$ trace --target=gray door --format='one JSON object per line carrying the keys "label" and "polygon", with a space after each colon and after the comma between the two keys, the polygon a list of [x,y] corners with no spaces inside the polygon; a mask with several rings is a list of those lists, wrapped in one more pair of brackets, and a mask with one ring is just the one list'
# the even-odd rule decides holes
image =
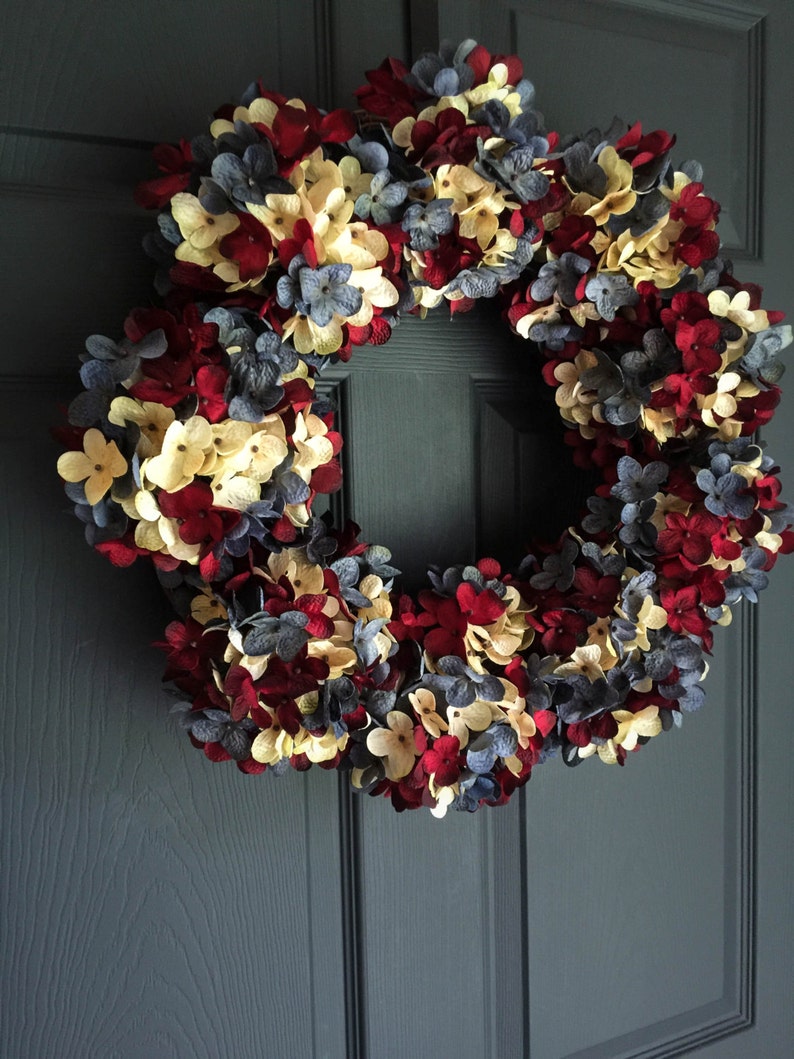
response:
{"label": "gray door", "polygon": [[[782,559],[761,605],[718,635],[705,708],[619,769],[546,763],[508,807],[438,821],[423,813],[396,814],[381,800],[353,798],[332,772],[250,777],[196,754],[169,718],[156,641],[171,614],[148,570],[115,570],[87,548],[60,492],[48,430],[77,388],[76,359],[87,333],[118,334],[125,311],[149,298],[150,275],[138,243],[151,222],[131,204],[131,186],[149,173],[148,144],[197,132],[215,106],[260,74],[268,85],[324,103],[349,104],[350,92],[382,57],[433,46],[440,34],[521,54],[550,127],[569,129],[608,124],[614,113],[678,132],[679,155],[703,161],[708,188],[725,205],[721,227],[741,278],[765,284],[767,305],[794,313],[790,185],[794,9],[788,0],[760,0],[753,10],[722,0],[556,0],[366,4],[273,0],[257,3],[16,3],[0,41],[0,188],[3,222],[2,432],[3,708],[0,1055],[13,1059],[181,1057],[510,1057],[604,1059],[633,1056],[787,1057],[794,1049],[792,866],[794,792],[787,726],[794,678],[787,605],[794,596],[794,562]],[[387,370],[373,348],[329,380],[341,403],[354,461],[343,502],[373,539],[388,543],[416,578],[422,561],[454,561],[472,550],[508,553],[521,545],[512,527],[536,520],[550,460],[540,435],[516,431],[510,395],[530,385],[504,350],[483,352],[477,323],[430,320],[397,331]],[[765,434],[792,498],[791,394]],[[380,453],[367,448],[366,411],[386,393],[393,415],[378,428]],[[515,479],[534,483],[515,505]]]}

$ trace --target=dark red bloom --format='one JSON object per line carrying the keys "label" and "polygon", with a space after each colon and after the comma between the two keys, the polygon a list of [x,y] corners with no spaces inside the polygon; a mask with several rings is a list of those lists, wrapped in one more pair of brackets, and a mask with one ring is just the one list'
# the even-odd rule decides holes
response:
{"label": "dark red bloom", "polygon": [[201,482],[194,482],[173,493],[162,491],[159,496],[159,503],[162,514],[169,518],[176,519],[179,525],[179,534],[184,543],[210,546],[224,537],[239,521],[240,513],[232,509],[214,506],[212,490],[208,484]]}
{"label": "dark red bloom", "polygon": [[205,365],[198,369],[195,379],[195,388],[198,399],[197,414],[204,416],[211,422],[215,423],[223,420],[226,416],[228,408],[224,397],[224,393],[228,378],[227,370],[217,365]]}
{"label": "dark red bloom", "polygon": [[688,586],[677,590],[670,588],[661,589],[661,603],[668,615],[668,625],[675,633],[691,633],[697,636],[703,636],[711,624],[700,605],[700,594],[697,588],[693,586]]}
{"label": "dark red bloom", "polygon": [[677,202],[671,203],[670,216],[672,220],[682,220],[688,228],[700,228],[717,221],[721,206],[714,200],[702,194],[704,184],[697,182],[692,182],[683,189]]}
{"label": "dark red bloom", "polygon": [[725,347],[720,327],[716,320],[709,318],[699,320],[692,324],[686,321],[678,322],[675,333],[675,342],[682,355],[683,365],[685,372],[698,371],[709,375],[721,367],[721,353]]}
{"label": "dark red bloom", "polygon": [[571,654],[576,648],[578,644],[578,639],[587,629],[587,617],[573,610],[561,609],[555,609],[544,612],[541,619],[536,618],[533,614],[528,615],[527,621],[538,631],[542,633],[541,642],[546,652],[567,655]]}
{"label": "dark red bloom", "polygon": [[445,735],[436,739],[432,747],[426,750],[421,760],[424,771],[429,775],[434,775],[436,784],[440,786],[449,786],[458,780],[462,768],[460,760],[460,745],[457,736]]}
{"label": "dark red bloom", "polygon": [[666,528],[659,533],[657,540],[657,549],[662,554],[681,553],[688,561],[696,566],[706,563],[712,554],[712,538],[719,530],[722,521],[715,515],[705,512],[686,517],[682,514],[671,512],[666,515]]}
{"label": "dark red bloom", "polygon": [[240,225],[220,241],[219,248],[223,256],[237,262],[241,281],[247,282],[263,275],[273,259],[273,247],[270,233],[260,221],[247,212],[238,214]]}
{"label": "dark red bloom", "polygon": [[179,145],[161,144],[154,148],[152,154],[159,169],[167,175],[139,183],[134,192],[134,198],[137,204],[147,209],[158,209],[167,204],[174,195],[186,189],[190,179],[190,169],[193,162],[191,147],[189,141],[181,139]]}

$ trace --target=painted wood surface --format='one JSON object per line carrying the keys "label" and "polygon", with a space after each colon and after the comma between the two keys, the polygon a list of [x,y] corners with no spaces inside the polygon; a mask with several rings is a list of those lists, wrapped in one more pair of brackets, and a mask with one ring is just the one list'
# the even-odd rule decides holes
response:
{"label": "painted wood surface", "polygon": [[[46,433],[78,386],[75,360],[88,333],[119,334],[125,310],[149,297],[150,268],[138,246],[151,221],[132,205],[131,186],[149,171],[147,144],[200,131],[213,108],[261,73],[272,86],[332,105],[350,103],[350,92],[384,55],[434,44],[435,4],[267,0],[258,4],[14,2],[0,45],[0,202],[5,234],[0,382],[3,404],[0,569],[6,592],[2,634],[4,749],[0,859],[0,1054],[5,1059],[124,1059],[207,1056],[380,1059],[413,1055],[605,1059],[698,1053],[719,1059],[789,1056],[794,1038],[791,839],[794,801],[786,722],[792,701],[790,608],[794,573],[782,559],[756,620],[747,615],[718,637],[706,708],[618,771],[589,762],[573,772],[549,761],[511,806],[442,822],[357,799],[330,773],[251,778],[203,759],[170,720],[156,649],[170,611],[147,569],[115,570],[86,547],[54,475],[58,449]],[[740,276],[766,284],[768,305],[791,310],[788,100],[794,98],[794,9],[784,0],[757,5],[669,0],[532,0],[513,4],[441,0],[441,35],[478,37],[493,50],[518,49],[549,121],[575,127],[609,121],[630,96],[635,118],[679,131],[680,156],[703,160],[710,188],[724,200]],[[406,555],[416,534],[451,560],[454,548],[496,551],[513,545],[512,526],[533,523],[550,493],[547,464],[562,460],[514,421],[516,402],[504,398],[507,364],[480,369],[477,330],[432,320],[400,329],[388,350],[371,350],[329,382],[340,393],[354,461],[344,503],[361,523]],[[792,496],[791,396],[787,397],[767,434]],[[516,481],[534,483],[504,517]],[[382,447],[376,461],[363,458],[373,435]]]}

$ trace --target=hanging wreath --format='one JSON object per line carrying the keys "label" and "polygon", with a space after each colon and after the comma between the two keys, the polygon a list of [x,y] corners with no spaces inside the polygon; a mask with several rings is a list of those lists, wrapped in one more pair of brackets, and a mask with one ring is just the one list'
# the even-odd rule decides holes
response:
{"label": "hanging wreath", "polygon": [[[320,767],[348,772],[354,789],[389,797],[397,810],[427,806],[435,813],[504,803],[545,757],[560,756],[570,766],[592,755],[614,764],[701,705],[713,624],[725,624],[742,596],[754,602],[779,554],[792,549],[791,510],[779,501],[778,469],[753,438],[779,401],[777,354],[793,337],[779,314],[761,308],[759,287],[738,282],[720,252],[717,203],[705,193],[698,164],[672,165],[673,135],[620,125],[566,139],[545,130],[519,60],[467,42],[407,66],[388,58],[356,93],[361,112],[327,112],[253,84],[238,106],[223,106],[204,135],[154,151],[162,175],[138,188],[137,201],[160,212],[148,249],[160,264],[156,285],[164,306],[131,311],[120,340],[89,337],[59,470],[90,544],[119,566],[148,557],[182,610],[163,642],[184,728],[211,761],[232,760],[246,773]],[[596,470],[600,480],[579,523],[553,541],[535,541],[519,568],[506,571],[495,558],[429,572],[429,584],[415,597],[399,592],[399,556],[311,513],[314,498],[339,488],[342,438],[316,385],[323,369],[365,343],[385,344],[401,317],[445,306],[455,314],[497,298],[507,326],[540,352],[576,464]]]}

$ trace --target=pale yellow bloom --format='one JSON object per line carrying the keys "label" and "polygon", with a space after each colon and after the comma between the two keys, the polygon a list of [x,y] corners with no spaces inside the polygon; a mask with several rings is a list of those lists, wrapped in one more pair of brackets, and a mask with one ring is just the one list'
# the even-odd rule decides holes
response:
{"label": "pale yellow bloom", "polygon": [[197,197],[186,192],[179,192],[171,198],[171,211],[183,237],[196,250],[206,250],[236,229],[239,225],[239,219],[233,212],[217,215],[207,212]]}
{"label": "pale yellow bloom", "polygon": [[108,442],[97,428],[88,428],[83,438],[84,452],[72,451],[64,453],[59,457],[57,465],[58,472],[65,481],[74,483],[84,481],[85,494],[89,504],[94,505],[102,499],[111,487],[113,480],[124,475],[127,470],[127,462],[119,451],[115,441]]}
{"label": "pale yellow bloom", "polygon": [[371,753],[384,760],[384,766],[387,778],[397,781],[407,775],[412,770],[418,753],[415,743],[411,718],[400,711],[390,711],[386,717],[388,728],[374,728],[367,734],[367,746]]}

